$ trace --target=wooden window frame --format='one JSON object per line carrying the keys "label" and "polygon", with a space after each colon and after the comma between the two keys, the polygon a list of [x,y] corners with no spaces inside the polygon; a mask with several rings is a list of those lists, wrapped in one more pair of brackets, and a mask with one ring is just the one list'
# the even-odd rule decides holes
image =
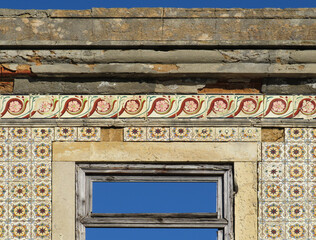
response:
{"label": "wooden window frame", "polygon": [[[233,169],[232,165],[210,164],[165,164],[112,163],[108,164],[78,164],[76,167],[76,240],[85,240],[85,227],[140,228],[218,228],[218,240],[230,240],[234,238],[233,229]],[[93,182],[217,182],[217,213],[104,213],[100,214],[92,213],[92,186]]]}

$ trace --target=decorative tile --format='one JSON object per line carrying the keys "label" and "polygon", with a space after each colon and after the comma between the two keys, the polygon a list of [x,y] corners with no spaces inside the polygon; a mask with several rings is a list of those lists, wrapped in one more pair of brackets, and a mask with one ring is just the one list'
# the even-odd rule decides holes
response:
{"label": "decorative tile", "polygon": [[131,127],[127,128],[124,128],[124,141],[146,141],[146,128],[144,127]]}
{"label": "decorative tile", "polygon": [[286,182],[285,185],[286,195],[288,200],[291,201],[295,201],[302,200],[306,198],[307,198],[307,191],[306,193],[307,183],[305,182]]}
{"label": "decorative tile", "polygon": [[9,165],[9,177],[11,181],[29,181],[31,178],[31,164],[26,162],[11,162],[13,163]]}
{"label": "decorative tile", "polygon": [[0,129],[0,141],[5,141],[8,137],[8,130],[9,132],[8,128],[3,128],[5,127],[1,128]]}
{"label": "decorative tile", "polygon": [[29,105],[29,96],[25,96],[19,95],[21,96],[2,95],[1,98],[1,102],[2,104],[0,109],[1,117],[2,118],[17,118],[21,119],[28,118],[30,117],[29,112],[30,112]]}
{"label": "decorative tile", "polygon": [[285,157],[287,161],[295,161],[293,162],[301,161],[305,161],[308,159],[308,155],[307,152],[308,152],[306,144],[297,144],[287,143],[289,144],[285,144]]}
{"label": "decorative tile", "polygon": [[311,162],[308,168],[308,179],[312,181],[315,181],[316,183],[316,164],[315,162]]}
{"label": "decorative tile", "polygon": [[97,95],[95,96],[90,96],[90,101],[89,118],[116,118],[118,117],[119,105],[119,96],[105,95]]}
{"label": "decorative tile", "polygon": [[30,98],[30,118],[35,119],[33,118],[42,119],[47,118],[54,119],[58,118],[60,113],[60,100],[58,95],[31,95]]}
{"label": "decorative tile", "polygon": [[315,162],[316,160],[316,143],[312,143],[307,146],[308,150],[308,158],[311,162]]}
{"label": "decorative tile", "polygon": [[308,227],[309,232],[309,236],[310,238],[308,239],[316,239],[316,222],[311,222],[309,225],[309,229]]}
{"label": "decorative tile", "polygon": [[1,182],[0,185],[0,201],[4,201],[7,200],[8,196],[8,184],[4,182]]}
{"label": "decorative tile", "polygon": [[285,238],[285,224],[282,222],[264,222],[266,223],[262,223],[261,226],[259,238],[261,240],[273,239],[274,240],[284,240]]}
{"label": "decorative tile", "polygon": [[35,182],[33,186],[33,197],[35,201],[48,200],[52,199],[51,198],[51,184],[50,182],[46,182],[42,181],[44,182]]}
{"label": "decorative tile", "polygon": [[283,161],[284,159],[284,144],[282,143],[275,143],[263,142],[262,145],[262,160],[265,161]]}
{"label": "decorative tile", "polygon": [[9,215],[8,210],[9,210],[8,207],[9,206],[7,202],[5,201],[0,201],[0,218],[2,221],[7,220],[7,219]]}
{"label": "decorative tile", "polygon": [[12,142],[9,146],[9,155],[10,161],[14,162],[17,161],[21,162],[22,161],[28,162],[31,161],[31,155],[32,157],[31,150],[31,146],[29,143],[25,142]]}
{"label": "decorative tile", "polygon": [[16,127],[14,128],[9,128],[8,137],[10,139],[13,141],[22,141],[26,142],[30,140],[31,138],[31,129],[29,128]]}
{"label": "decorative tile", "polygon": [[19,201],[23,200],[24,201],[28,201],[31,197],[32,193],[32,189],[31,182],[9,182],[8,185],[9,186],[8,191],[9,189],[8,195],[11,201]]}
{"label": "decorative tile", "polygon": [[234,117],[236,109],[238,109],[237,102],[238,101],[236,96],[234,95],[209,95],[208,97],[208,101],[207,110],[206,114],[208,118],[230,118]]}
{"label": "decorative tile", "polygon": [[293,100],[293,96],[278,96],[266,95],[264,101],[264,118],[291,118],[293,115],[293,104],[294,106]]}
{"label": "decorative tile", "polygon": [[266,202],[262,204],[262,208],[263,219],[266,221],[272,222],[275,221],[281,221],[284,219],[285,215],[285,204],[282,202]]}
{"label": "decorative tile", "polygon": [[51,202],[49,201],[37,201],[33,204],[32,205],[32,215],[34,220],[37,221],[46,221],[51,219]]}
{"label": "decorative tile", "polygon": [[238,137],[239,141],[261,141],[261,128],[238,128]]}
{"label": "decorative tile", "polygon": [[58,141],[76,141],[78,139],[77,128],[75,127],[55,127],[55,140]]}
{"label": "decorative tile", "polygon": [[238,128],[216,128],[216,140],[219,141],[237,141],[238,137]]}
{"label": "decorative tile", "polygon": [[8,169],[8,163],[6,162],[0,162],[0,182],[3,182],[7,180],[9,176]]}
{"label": "decorative tile", "polygon": [[284,183],[280,182],[262,182],[262,199],[264,199],[266,201],[283,201],[285,198],[285,188]]}
{"label": "decorative tile", "polygon": [[101,129],[98,127],[78,127],[78,141],[100,141],[100,135]]}
{"label": "decorative tile", "polygon": [[14,222],[17,221],[25,221],[30,220],[31,216],[31,204],[25,201],[22,201],[18,202],[10,202],[9,205],[9,216],[10,220]]}
{"label": "decorative tile", "polygon": [[315,202],[316,198],[316,182],[308,182],[308,191],[307,196],[309,200],[314,200]]}
{"label": "decorative tile", "polygon": [[302,162],[296,163],[287,162],[285,165],[285,174],[287,181],[305,181],[307,178],[308,173],[307,166],[308,166],[307,164]]}
{"label": "decorative tile", "polygon": [[64,96],[60,96],[60,109],[59,118],[87,118],[89,114],[90,105],[89,96],[85,95],[79,96],[72,96],[66,95]]}
{"label": "decorative tile", "polygon": [[176,117],[180,107],[178,103],[178,96],[176,95],[150,95],[152,96],[147,96],[147,102],[148,100],[147,109],[147,117],[150,118],[172,118]]}
{"label": "decorative tile", "polygon": [[308,132],[306,128],[285,128],[285,141],[290,142],[303,142],[307,140],[308,136],[307,132]]}
{"label": "decorative tile", "polygon": [[51,143],[43,142],[34,142],[32,146],[32,157],[33,161],[42,161],[47,160],[48,162],[51,158]]}
{"label": "decorative tile", "polygon": [[49,162],[37,162],[32,164],[32,177],[34,181],[50,181],[51,179],[51,163]]}
{"label": "decorative tile", "polygon": [[50,142],[56,140],[54,139],[55,131],[54,133],[54,128],[32,128],[32,138],[35,142],[36,141]]}
{"label": "decorative tile", "polygon": [[179,118],[200,118],[206,115],[207,105],[207,100],[205,96],[206,95],[196,95],[192,96],[188,95],[179,95],[177,99],[178,103],[178,107],[176,115]]}
{"label": "decorative tile", "polygon": [[0,143],[0,162],[7,161],[8,161],[9,155],[9,148],[7,143],[1,142]]}
{"label": "decorative tile", "polygon": [[4,222],[0,222],[0,238],[3,239],[7,239],[9,234],[8,228],[8,224],[7,224]]}
{"label": "decorative tile", "polygon": [[307,204],[309,213],[309,217],[312,221],[316,221],[316,202],[314,201],[311,201],[307,202]]}
{"label": "decorative tile", "polygon": [[263,96],[261,95],[240,95],[236,96],[237,105],[238,106],[233,115],[236,118],[261,118],[263,114]]}
{"label": "decorative tile", "polygon": [[169,141],[170,139],[170,131],[169,127],[148,127],[147,130],[147,140],[150,141]]}
{"label": "decorative tile", "polygon": [[31,227],[30,223],[22,221],[20,222],[15,222],[11,224],[9,224],[9,239],[11,240],[26,239],[30,239],[31,237]]}
{"label": "decorative tile", "polygon": [[316,128],[307,128],[308,134],[308,140],[314,143],[315,141],[316,143]]}
{"label": "decorative tile", "polygon": [[303,240],[307,239],[308,235],[308,230],[307,232],[308,226],[305,222],[292,222],[286,224],[286,239],[305,239]]}
{"label": "decorative tile", "polygon": [[147,107],[146,108],[147,100],[147,96],[141,95],[133,95],[131,96],[120,96],[119,99],[119,104],[120,108],[118,114],[120,119],[121,118],[143,118],[147,116],[147,111],[146,113]]}
{"label": "decorative tile", "polygon": [[209,127],[195,127],[197,128],[193,128],[193,137],[194,141],[215,141],[215,136],[216,132],[215,128]]}
{"label": "decorative tile", "polygon": [[295,118],[308,119],[312,119],[316,117],[316,100],[315,96],[294,96],[294,108],[293,117]]}
{"label": "decorative tile", "polygon": [[271,162],[263,162],[262,165],[262,177],[264,181],[283,181],[285,177],[284,169],[284,165],[283,163]]}
{"label": "decorative tile", "polygon": [[170,140],[173,141],[192,141],[193,137],[193,130],[192,128],[178,127],[173,127],[171,128],[170,129]]}
{"label": "decorative tile", "polygon": [[51,225],[50,221],[40,221],[42,222],[37,222],[33,225],[32,226],[32,235],[33,239],[37,239],[50,240],[51,238]]}
{"label": "decorative tile", "polygon": [[299,201],[301,202],[288,202],[286,205],[286,219],[289,221],[305,221],[308,217],[309,216],[308,209],[308,204],[305,203],[305,202]]}

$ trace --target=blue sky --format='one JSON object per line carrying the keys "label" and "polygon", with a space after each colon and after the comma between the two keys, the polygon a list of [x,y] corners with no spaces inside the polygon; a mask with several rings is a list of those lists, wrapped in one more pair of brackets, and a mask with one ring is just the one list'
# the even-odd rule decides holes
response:
{"label": "blue sky", "polygon": [[12,0],[6,1],[2,0],[0,6],[1,8],[24,9],[89,9],[93,7],[102,7],[106,8],[123,7],[127,8],[138,7],[171,7],[194,8],[264,8],[293,8],[316,7],[316,0],[263,0],[259,1],[253,0],[50,0],[30,0],[26,1],[18,0]]}

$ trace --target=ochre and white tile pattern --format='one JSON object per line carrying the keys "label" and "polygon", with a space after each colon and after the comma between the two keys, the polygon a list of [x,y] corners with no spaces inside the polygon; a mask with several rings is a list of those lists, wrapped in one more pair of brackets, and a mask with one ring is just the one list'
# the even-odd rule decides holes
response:
{"label": "ochre and white tile pattern", "polygon": [[10,240],[19,239],[51,239],[51,179],[52,167],[51,163],[52,157],[52,141],[100,141],[100,128],[87,127],[71,128],[67,127],[45,128],[16,128],[0,128],[0,239]]}
{"label": "ochre and white tile pattern", "polygon": [[124,141],[250,141],[257,142],[261,141],[261,129],[249,127],[249,128],[244,127],[240,128],[234,127],[227,127],[223,128],[213,127],[125,127],[124,130]]}
{"label": "ochre and white tile pattern", "polygon": [[[285,142],[281,143],[266,142],[262,144],[262,161],[259,165],[259,236],[259,240],[274,239],[316,239],[316,159],[314,155],[315,139],[314,133],[316,129],[308,128],[285,128]],[[300,103],[305,105],[310,103]]]}
{"label": "ochre and white tile pattern", "polygon": [[193,95],[22,95],[16,96],[10,95],[0,95],[0,118],[16,118],[23,119],[27,118],[36,119],[74,119],[89,118],[94,119],[141,118],[170,119],[174,118],[187,119],[189,118],[194,119],[199,118],[200,120],[214,118],[254,118],[258,119],[263,118],[295,118],[312,119],[316,117],[316,99],[314,96],[262,95],[220,95],[197,94]]}

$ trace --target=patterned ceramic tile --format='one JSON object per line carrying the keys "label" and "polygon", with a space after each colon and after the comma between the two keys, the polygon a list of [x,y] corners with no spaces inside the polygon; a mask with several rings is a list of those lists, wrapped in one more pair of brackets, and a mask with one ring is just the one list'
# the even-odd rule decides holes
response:
{"label": "patterned ceramic tile", "polygon": [[60,107],[61,105],[59,116],[61,118],[87,118],[89,114],[90,105],[90,101],[89,96],[85,95],[86,96],[70,96],[66,95],[64,96],[60,96]]}
{"label": "patterned ceramic tile", "polygon": [[266,201],[283,201],[285,198],[285,188],[284,183],[280,182],[262,182],[262,199]]}
{"label": "patterned ceramic tile", "polygon": [[54,128],[32,128],[32,139],[35,141],[39,141],[50,142],[55,140],[54,137],[55,133]]}
{"label": "patterned ceramic tile", "polygon": [[261,129],[259,128],[238,128],[238,137],[239,141],[261,141]]}
{"label": "patterned ceramic tile", "polygon": [[116,118],[118,117],[119,103],[119,96],[115,96],[109,95],[108,96],[104,95],[105,96],[99,95],[95,95],[97,96],[90,96],[90,101],[89,118]]}
{"label": "patterned ceramic tile", "polygon": [[30,117],[33,118],[41,119],[46,118],[50,118],[54,119],[59,117],[60,111],[60,97],[57,95],[46,95],[48,96],[42,95],[31,95],[30,98]]}
{"label": "patterned ceramic tile", "polygon": [[8,137],[10,139],[13,141],[22,141],[26,142],[30,140],[31,138],[31,129],[29,128],[16,127],[14,128],[9,128]]}
{"label": "patterned ceramic tile", "polygon": [[238,128],[216,128],[216,140],[219,141],[237,141],[238,137]]}
{"label": "patterned ceramic tile", "polygon": [[127,128],[124,128],[124,141],[146,141],[146,128],[144,127],[131,127]]}
{"label": "patterned ceramic tile", "polygon": [[77,128],[75,127],[55,127],[55,140],[58,141],[76,141],[78,139]]}
{"label": "patterned ceramic tile", "polygon": [[262,165],[262,177],[264,181],[283,181],[285,177],[284,168],[284,164],[279,162],[263,162]]}
{"label": "patterned ceramic tile", "polygon": [[308,191],[307,196],[309,200],[311,200],[316,201],[316,182],[308,182]]}
{"label": "patterned ceramic tile", "polygon": [[196,141],[215,141],[215,136],[216,132],[215,128],[209,127],[195,127],[197,128],[193,128],[193,139]]}
{"label": "patterned ceramic tile", "polygon": [[9,129],[7,128],[2,127],[1,129],[0,127],[0,141],[5,141],[8,137],[8,133]]}
{"label": "patterned ceramic tile", "polygon": [[2,221],[7,219],[9,216],[8,209],[9,211],[8,207],[8,203],[5,201],[0,201],[0,218]]}
{"label": "patterned ceramic tile", "polygon": [[46,142],[34,142],[32,146],[32,157],[33,161],[39,161],[48,160],[48,162],[51,158],[51,144]]}
{"label": "patterned ceramic tile", "polygon": [[33,239],[40,239],[47,240],[51,239],[51,225],[50,221],[40,221],[42,222],[37,222],[33,225],[32,226],[32,235]]}
{"label": "patterned ceramic tile", "polygon": [[1,118],[18,118],[22,119],[25,118],[29,118],[29,109],[29,96],[18,96],[4,95],[2,96],[1,97],[1,102],[2,104],[0,108]]}
{"label": "patterned ceramic tile", "polygon": [[13,163],[9,165],[9,179],[12,181],[29,181],[31,178],[31,164],[27,162],[11,162]]}
{"label": "patterned ceramic tile", "polygon": [[6,162],[0,162],[0,182],[3,182],[7,180],[9,175],[8,170],[8,163]]}
{"label": "patterned ceramic tile", "polygon": [[19,222],[15,222],[11,224],[9,224],[9,239],[11,240],[26,239],[30,239],[31,237],[31,224],[27,222],[21,221]]}
{"label": "patterned ceramic tile", "polygon": [[310,223],[308,228],[309,232],[309,239],[316,239],[316,221],[314,222],[312,222]]}
{"label": "patterned ceramic tile", "polygon": [[312,142],[316,142],[316,128],[307,128],[308,134],[308,140]]}
{"label": "patterned ceramic tile", "polygon": [[20,200],[26,201],[30,200],[32,193],[32,187],[31,182],[27,182],[25,181],[23,182],[9,182],[8,185],[8,196],[11,201],[22,201]]}
{"label": "patterned ceramic tile", "polygon": [[51,179],[51,163],[46,161],[47,162],[37,162],[32,164],[32,177],[34,181],[50,181]]}
{"label": "patterned ceramic tile", "polygon": [[308,159],[312,162],[316,162],[316,144],[314,143],[309,144],[307,145],[308,153]]}
{"label": "patterned ceramic tile", "polygon": [[193,137],[193,128],[179,127],[174,127],[170,128],[170,140],[173,141],[192,141]]}
{"label": "patterned ceramic tile", "polygon": [[7,200],[8,196],[8,183],[4,182],[0,182],[0,201],[4,201]]}
{"label": "patterned ceramic tile", "polygon": [[293,222],[286,224],[286,239],[305,239],[303,240],[307,239],[308,235],[308,230],[307,232],[308,226],[305,222]]}
{"label": "patterned ceramic tile", "polygon": [[260,240],[284,240],[285,238],[285,224],[282,222],[266,222],[261,224],[261,229],[259,237]]}
{"label": "patterned ceramic tile", "polygon": [[46,221],[51,219],[51,202],[49,201],[38,201],[33,204],[32,205],[32,216],[35,221]]}
{"label": "patterned ceramic tile", "polygon": [[29,221],[31,217],[31,204],[25,201],[18,201],[20,202],[15,201],[9,203],[9,212],[8,210],[10,220],[14,222],[19,221]]}
{"label": "patterned ceramic tile", "polygon": [[205,96],[203,95],[190,96],[186,95],[179,95],[177,99],[178,103],[178,107],[177,112],[176,114],[178,118],[198,118],[202,117],[206,115],[207,105],[207,101]]}
{"label": "patterned ceramic tile", "polygon": [[307,140],[308,138],[308,132],[306,128],[285,128],[285,141],[290,142],[303,142]]}
{"label": "patterned ceramic tile", "polygon": [[307,182],[286,182],[285,185],[286,196],[288,201],[294,201],[303,200],[307,198]]}
{"label": "patterned ceramic tile", "polygon": [[307,171],[308,164],[307,164],[303,162],[291,163],[293,162],[289,162],[285,164],[285,174],[287,181],[304,181],[307,179],[308,173],[308,169]]}
{"label": "patterned ceramic tile", "polygon": [[100,135],[101,129],[98,127],[78,127],[78,141],[100,141]]}
{"label": "patterned ceramic tile", "polygon": [[285,204],[282,202],[266,202],[262,204],[262,210],[263,218],[264,220],[269,222],[278,221],[280,222],[281,221],[285,218]]}
{"label": "patterned ceramic tile", "polygon": [[51,196],[51,183],[49,182],[44,181],[42,182],[35,182],[33,186],[33,194],[32,196],[35,201],[48,200],[50,200]]}
{"label": "patterned ceramic tile", "polygon": [[316,202],[314,201],[308,201],[307,204],[308,207],[307,208],[309,216],[309,219],[312,221],[316,221]]}
{"label": "patterned ceramic tile", "polygon": [[309,214],[308,210],[308,206],[307,202],[301,201],[297,202],[288,202],[286,205],[286,217],[287,221],[304,221],[308,218]]}
{"label": "patterned ceramic tile", "polygon": [[237,106],[238,106],[233,115],[236,118],[261,118],[263,114],[263,96],[261,95],[238,95],[237,97],[236,95],[237,102]]}
{"label": "patterned ceramic tile", "polygon": [[148,127],[147,130],[147,140],[150,141],[169,141],[170,139],[170,131],[169,127]]}
{"label": "patterned ceramic tile", "polygon": [[13,142],[13,143],[9,145],[9,157],[10,161],[17,161],[22,162],[20,161],[30,162],[32,157],[31,150],[31,146],[29,143],[25,142]]}
{"label": "patterned ceramic tile", "polygon": [[6,223],[2,221],[1,223],[0,221],[0,238],[3,239],[8,239],[9,235],[8,230],[8,224],[6,224]]}
{"label": "patterned ceramic tile", "polygon": [[234,117],[235,113],[235,112],[238,108],[237,104],[238,98],[234,95],[209,95],[208,98],[207,111],[206,113],[208,118],[230,118]]}
{"label": "patterned ceramic tile", "polygon": [[269,95],[265,97],[264,102],[264,118],[288,118],[293,116],[293,97],[291,96],[269,96]]}
{"label": "patterned ceramic tile", "polygon": [[294,108],[293,117],[296,118],[308,119],[312,119],[316,117],[316,100],[315,96],[294,96]]}
{"label": "patterned ceramic tile", "polygon": [[308,156],[307,151],[308,153],[307,145],[305,144],[304,144],[289,143],[285,144],[285,157],[287,161],[296,161],[294,162],[300,161],[304,161],[308,160]]}
{"label": "patterned ceramic tile", "polygon": [[147,96],[141,95],[134,95],[130,96],[120,96],[119,99],[119,106],[120,106],[118,114],[120,119],[121,118],[145,118],[147,115],[147,111],[146,113],[147,107]]}
{"label": "patterned ceramic tile", "polygon": [[283,161],[284,159],[284,144],[282,143],[275,143],[263,142],[262,145],[262,160],[265,161]]}
{"label": "patterned ceramic tile", "polygon": [[308,169],[308,173],[307,175],[309,180],[314,181],[316,182],[316,164],[315,162],[311,162],[309,165]]}
{"label": "patterned ceramic tile", "polygon": [[7,161],[9,160],[9,148],[8,144],[11,144],[9,143],[0,142],[0,162]]}
{"label": "patterned ceramic tile", "polygon": [[178,103],[178,96],[176,95],[150,95],[152,96],[147,96],[147,102],[148,100],[147,109],[147,117],[150,118],[172,118],[176,117],[180,107]]}

